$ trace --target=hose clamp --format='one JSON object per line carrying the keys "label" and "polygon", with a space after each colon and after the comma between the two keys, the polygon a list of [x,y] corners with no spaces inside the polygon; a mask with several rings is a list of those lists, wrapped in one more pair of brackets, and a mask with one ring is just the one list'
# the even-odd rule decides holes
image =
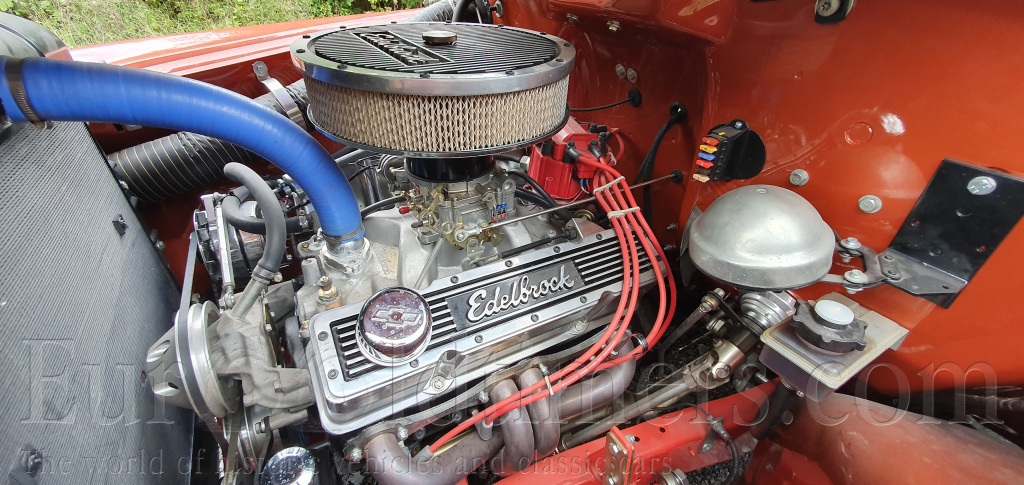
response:
{"label": "hose clamp", "polygon": [[277,102],[283,110],[285,115],[295,124],[308,130],[309,129],[301,110],[296,103],[289,91],[278,81],[274,78],[269,76],[269,70],[266,64],[262,61],[258,61],[253,64],[253,70],[258,80],[263,83],[274,97]]}
{"label": "hose clamp", "polygon": [[258,279],[266,283],[269,283],[275,280],[276,273],[272,272],[261,266],[256,265],[251,274],[252,278]]}
{"label": "hose clamp", "polygon": [[51,127],[52,123],[44,120],[37,114],[29,101],[22,77],[22,58],[8,58],[5,63],[6,82],[17,107],[28,121],[32,123],[40,129],[45,129]]}
{"label": "hose clamp", "polygon": [[641,355],[647,352],[649,348],[649,345],[645,337],[640,334],[634,333],[630,335],[630,340],[635,341],[635,346],[641,348]]}

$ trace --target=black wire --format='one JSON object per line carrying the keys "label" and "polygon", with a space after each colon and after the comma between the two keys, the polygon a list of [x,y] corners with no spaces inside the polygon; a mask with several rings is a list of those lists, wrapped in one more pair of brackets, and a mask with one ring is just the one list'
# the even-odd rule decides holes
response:
{"label": "black wire", "polygon": [[[739,456],[738,449],[733,439],[725,439],[727,445],[730,449],[732,457],[732,461],[729,473],[725,479],[720,483],[723,485],[731,485],[739,478],[742,465]],[[714,429],[710,423],[713,418],[710,413],[698,405],[689,403],[685,403],[680,406],[680,409],[691,407],[703,413],[709,422],[709,432]]]}
{"label": "black wire", "polygon": [[[632,184],[634,184],[644,181],[649,181],[652,176],[658,150],[669,129],[674,125],[685,121],[687,117],[687,113],[686,108],[682,105],[674,102],[670,109],[670,115],[668,120],[662,127],[657,134]],[[644,201],[643,214],[647,220],[651,220],[652,216],[652,195],[650,186],[645,186],[643,190],[643,197]]]}
{"label": "black wire", "polygon": [[378,211],[392,206],[398,203],[406,200],[406,196],[398,196],[382,200],[365,207],[361,210],[361,217],[365,218],[368,215]]}
{"label": "black wire", "polygon": [[363,167],[358,170],[350,176],[348,177],[348,181],[351,181],[350,182],[360,175],[368,170],[373,169],[377,168],[376,167],[375,165],[370,165]]}
{"label": "black wire", "polygon": [[626,99],[610,104],[602,106],[587,108],[570,108],[570,112],[589,112],[601,110],[610,108],[618,106],[630,102],[632,98],[626,98]]}
{"label": "black wire", "polygon": [[679,409],[691,408],[691,407],[699,411],[705,415],[709,422],[709,428],[712,417],[709,412],[704,409],[699,405],[691,403],[684,403],[680,405]]}
{"label": "black wire", "polygon": [[311,204],[311,200],[306,199],[306,201],[302,203],[288,209],[288,213],[306,206],[310,204]]}
{"label": "black wire", "polygon": [[726,443],[730,449],[732,457],[732,463],[729,474],[722,483],[724,485],[732,485],[741,475],[742,464],[740,460],[738,450],[734,440],[730,439],[726,441]]}

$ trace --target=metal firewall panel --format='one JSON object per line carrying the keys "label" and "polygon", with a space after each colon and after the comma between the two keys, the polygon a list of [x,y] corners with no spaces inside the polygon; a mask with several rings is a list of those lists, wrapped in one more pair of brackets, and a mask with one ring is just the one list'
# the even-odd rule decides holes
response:
{"label": "metal firewall panel", "polygon": [[26,464],[39,484],[126,483],[188,483],[191,463],[193,414],[177,408],[166,408],[156,401],[143,380],[147,347],[162,335],[171,324],[178,294],[174,280],[121,192],[84,123],[57,123],[53,129],[41,130],[31,126],[15,126],[0,146],[0,182],[5,190],[4,207],[0,214],[0,300],[0,320],[3,330],[0,346],[0,458],[18,483],[32,483]]}

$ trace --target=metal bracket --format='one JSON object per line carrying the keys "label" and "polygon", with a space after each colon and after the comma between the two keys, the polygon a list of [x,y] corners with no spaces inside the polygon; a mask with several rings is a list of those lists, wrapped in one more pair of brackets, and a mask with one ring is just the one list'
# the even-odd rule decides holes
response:
{"label": "metal bracket", "polygon": [[423,392],[433,395],[438,395],[444,392],[451,386],[454,381],[456,376],[455,369],[466,357],[455,350],[448,350],[442,354],[436,364],[433,372],[423,389]]}
{"label": "metal bracket", "polygon": [[284,111],[286,116],[294,123],[305,129],[308,128],[302,112],[286,88],[278,81],[269,75],[269,70],[266,64],[262,61],[258,61],[253,64],[253,70],[258,80],[265,85]]}
{"label": "metal bracket", "polygon": [[604,469],[602,473],[603,483],[609,485],[628,485],[632,483],[633,477],[633,464],[635,456],[634,442],[617,427],[612,427],[606,436]]}
{"label": "metal bracket", "polygon": [[717,437],[718,436],[713,426],[715,422],[719,423],[723,423],[725,419],[718,417],[714,417],[708,427],[706,434],[699,451],[701,453],[705,453],[710,452],[712,448]]}
{"label": "metal bracket", "polygon": [[887,249],[882,254],[879,259],[888,283],[911,294],[921,296],[947,309],[1024,214],[1024,180],[1002,173],[952,160],[946,158],[941,164]]}

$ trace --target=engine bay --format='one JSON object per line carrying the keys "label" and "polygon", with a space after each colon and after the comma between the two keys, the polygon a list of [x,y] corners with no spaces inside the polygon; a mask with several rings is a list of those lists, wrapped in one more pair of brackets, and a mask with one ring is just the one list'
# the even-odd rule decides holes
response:
{"label": "engine bay", "polygon": [[[888,195],[863,194],[839,219],[806,189],[813,165],[781,171],[772,151],[782,142],[763,117],[733,118],[734,109],[708,120],[708,106],[637,83],[638,72],[619,63],[603,74],[630,88],[623,101],[591,108],[577,106],[595,84],[592,37],[572,34],[581,17],[553,9],[569,28],[536,30],[553,20],[445,0],[390,23],[365,19],[288,38],[287,66],[257,60],[246,74],[266,92],[255,98],[187,77],[32,53],[0,56],[8,146],[89,121],[96,140],[131,145],[106,155],[103,174],[153,231],[162,270],[180,283],[180,289],[152,296],[154,311],[169,312],[146,352],[142,381],[158,408],[171,407],[195,419],[195,440],[207,439],[215,473],[188,473],[193,482],[236,484],[448,484],[533,483],[565,477],[567,483],[736,483],[761,472],[756,446],[793,422],[793,408],[834,402],[903,346],[917,322],[883,303],[900,297],[904,308],[951,308],[1023,214],[1024,182],[1014,175],[950,158],[941,161],[889,241],[861,233],[847,221],[880,212]],[[980,231],[946,222],[951,210],[963,221],[976,213],[999,214]],[[132,216],[111,221],[119,236],[148,237]],[[652,441],[680,442],[688,432],[694,447],[643,454]],[[674,152],[686,145],[685,161],[655,166],[661,145]],[[813,17],[820,26],[843,21],[853,2],[841,10]],[[851,128],[844,133],[851,147],[872,138]],[[634,116],[662,129],[640,135]],[[709,23],[696,37],[714,41],[717,27]],[[599,30],[618,34],[620,22],[606,19]]]}

